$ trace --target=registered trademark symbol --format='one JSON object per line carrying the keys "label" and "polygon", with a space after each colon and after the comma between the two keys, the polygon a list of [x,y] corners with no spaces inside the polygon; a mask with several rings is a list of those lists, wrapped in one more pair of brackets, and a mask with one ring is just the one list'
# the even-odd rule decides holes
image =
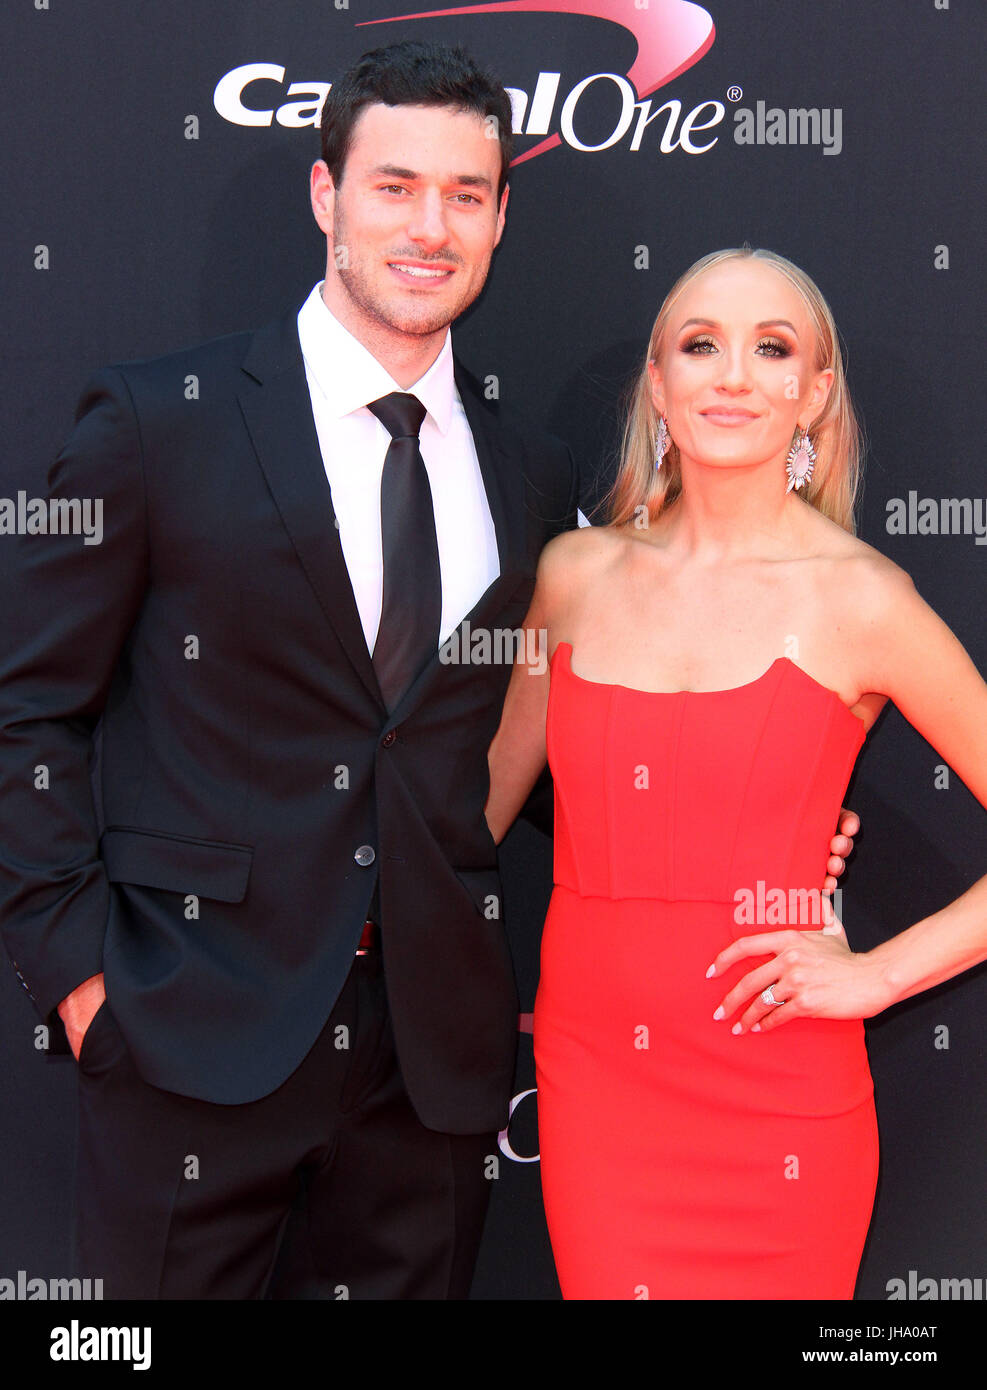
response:
{"label": "registered trademark symbol", "polygon": [[732,102],[737,102],[743,97],[743,91],[741,87],[737,85],[732,85],[727,90],[726,94],[728,99]]}

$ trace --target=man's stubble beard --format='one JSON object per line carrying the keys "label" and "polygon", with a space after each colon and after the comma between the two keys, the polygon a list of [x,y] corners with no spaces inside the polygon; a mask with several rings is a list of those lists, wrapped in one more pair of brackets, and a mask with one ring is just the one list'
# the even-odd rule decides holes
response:
{"label": "man's stubble beard", "polygon": [[[410,305],[398,318],[385,298],[375,293],[372,278],[361,269],[359,262],[350,266],[336,266],[336,273],[344,290],[360,312],[383,329],[415,336],[428,337],[448,327],[476,300],[485,285],[493,249],[478,283],[467,289],[460,301],[451,308],[436,306],[431,311],[425,303],[417,316]],[[433,258],[412,247],[404,251],[392,251],[391,256],[413,258],[427,262],[432,259],[462,266],[462,258],[455,254],[443,253]],[[344,218],[337,202],[333,222],[333,248],[349,248],[351,244],[346,234]]]}

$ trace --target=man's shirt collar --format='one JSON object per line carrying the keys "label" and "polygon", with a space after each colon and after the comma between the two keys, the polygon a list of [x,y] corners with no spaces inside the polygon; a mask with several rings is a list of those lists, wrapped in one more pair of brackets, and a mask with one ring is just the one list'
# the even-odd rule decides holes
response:
{"label": "man's shirt collar", "polygon": [[337,417],[342,417],[394,391],[405,391],[418,397],[443,435],[448,433],[457,399],[450,332],[448,327],[441,350],[433,363],[418,381],[408,388],[400,387],[366,347],[338,321],[321,298],[321,281],[313,289],[298,314],[298,331],[306,369],[315,380],[324,398],[327,411]]}

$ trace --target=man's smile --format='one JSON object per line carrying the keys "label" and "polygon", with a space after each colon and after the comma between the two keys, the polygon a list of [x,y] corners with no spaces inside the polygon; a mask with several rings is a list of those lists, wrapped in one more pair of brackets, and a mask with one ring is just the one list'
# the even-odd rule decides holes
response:
{"label": "man's smile", "polygon": [[453,273],[453,267],[432,265],[403,261],[387,261],[388,268],[402,276],[420,281],[447,281]]}

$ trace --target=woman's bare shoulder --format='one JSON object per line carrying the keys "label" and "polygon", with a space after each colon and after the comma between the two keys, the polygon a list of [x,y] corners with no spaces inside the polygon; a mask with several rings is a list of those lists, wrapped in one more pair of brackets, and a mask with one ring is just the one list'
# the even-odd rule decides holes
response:
{"label": "woman's bare shoulder", "polygon": [[825,576],[827,584],[838,585],[858,612],[863,607],[880,606],[900,601],[914,586],[907,572],[874,547],[819,513],[814,513],[812,525],[813,551],[811,558],[822,563],[822,568],[830,572]]}
{"label": "woman's bare shoulder", "polygon": [[538,565],[537,582],[542,591],[553,594],[570,591],[589,580],[599,576],[600,571],[621,562],[626,552],[629,541],[618,527],[590,525],[566,531],[553,538],[542,550]]}

